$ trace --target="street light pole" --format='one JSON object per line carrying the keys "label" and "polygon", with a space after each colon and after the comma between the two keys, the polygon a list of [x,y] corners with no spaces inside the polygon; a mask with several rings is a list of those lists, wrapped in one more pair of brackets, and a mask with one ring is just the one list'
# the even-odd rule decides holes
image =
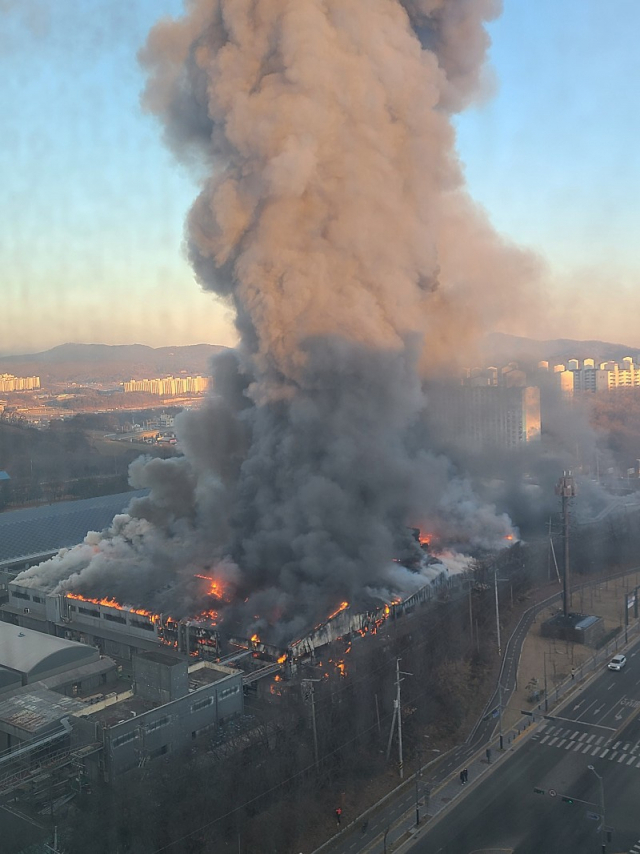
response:
{"label": "street light pole", "polygon": [[598,779],[600,790],[601,829],[601,850],[602,854],[606,854],[606,831],[605,808],[604,785],[603,777],[596,771],[593,765],[588,765],[588,769],[592,771]]}
{"label": "street light pole", "polygon": [[498,568],[496,565],[494,576],[495,607],[496,617],[497,643],[498,651],[498,655],[501,656],[501,634],[500,630],[499,607],[498,587],[498,583],[497,574]]}
{"label": "street light pole", "polygon": [[498,682],[499,704],[499,749],[502,750],[503,748],[503,740],[502,717],[502,690],[501,679],[499,678]]}

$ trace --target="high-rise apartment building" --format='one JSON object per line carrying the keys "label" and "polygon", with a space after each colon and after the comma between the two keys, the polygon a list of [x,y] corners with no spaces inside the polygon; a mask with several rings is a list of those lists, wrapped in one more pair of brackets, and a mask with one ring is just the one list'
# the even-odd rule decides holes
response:
{"label": "high-rise apartment building", "polygon": [[211,378],[199,376],[192,377],[170,377],[150,379],[132,380],[123,383],[123,389],[125,393],[138,392],[144,392],[166,397],[192,393],[204,393],[209,387]]}
{"label": "high-rise apartment building", "polygon": [[437,427],[456,442],[475,450],[494,448],[515,448],[526,443],[539,440],[541,431],[540,388],[529,386],[507,386],[465,384],[457,387],[441,387],[431,390],[429,395],[432,403],[431,416]]}
{"label": "high-rise apartment building", "polygon": [[37,376],[23,377],[19,377],[8,374],[0,374],[0,392],[8,392],[40,389],[40,378]]}
{"label": "high-rise apartment building", "polygon": [[[564,395],[570,396],[575,392],[596,392],[622,388],[640,387],[640,365],[635,364],[632,356],[626,356],[619,362],[611,360],[601,363],[596,367],[594,359],[588,358],[583,360],[582,365],[578,359],[569,359],[566,365],[562,364],[554,365],[553,372],[557,378],[557,382]],[[548,370],[548,363],[539,362],[538,366],[540,370]]]}

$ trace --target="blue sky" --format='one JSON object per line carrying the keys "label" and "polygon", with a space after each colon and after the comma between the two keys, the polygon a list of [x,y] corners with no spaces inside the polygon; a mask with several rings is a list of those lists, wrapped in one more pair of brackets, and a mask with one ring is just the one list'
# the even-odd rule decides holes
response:
{"label": "blue sky", "polygon": [[[0,353],[37,351],[67,341],[153,344],[232,343],[234,333],[225,311],[199,289],[181,253],[184,216],[197,190],[189,175],[163,147],[158,126],[138,108],[143,79],[135,57],[151,25],[162,15],[180,13],[179,0],[0,0],[0,113],[4,119],[0,145],[0,261],[4,310],[0,314]],[[640,50],[640,4],[635,0],[535,0],[505,0],[503,15],[491,25],[494,95],[457,119],[460,153],[471,192],[506,238],[534,249],[546,260],[548,299],[553,309],[544,329],[529,330],[538,337],[599,337],[640,347],[640,330],[636,321],[640,181]]]}

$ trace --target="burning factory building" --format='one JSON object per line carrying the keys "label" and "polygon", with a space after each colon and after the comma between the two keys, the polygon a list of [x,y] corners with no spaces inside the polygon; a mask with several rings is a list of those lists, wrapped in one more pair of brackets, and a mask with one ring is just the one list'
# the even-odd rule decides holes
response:
{"label": "burning factory building", "polygon": [[[342,638],[372,634],[389,618],[396,618],[419,603],[427,602],[444,586],[451,585],[452,579],[446,565],[428,557],[427,542],[422,542],[422,572],[412,572],[414,591],[406,597],[396,596],[388,602],[381,602],[382,591],[372,591],[370,607],[356,611],[346,600],[324,620],[300,637],[279,645],[263,641],[256,632],[249,638],[231,635],[219,627],[217,611],[206,610],[194,616],[181,618],[120,603],[112,598],[85,597],[73,592],[48,591],[21,583],[22,574],[7,584],[7,596],[0,604],[0,618],[13,624],[96,646],[102,653],[121,661],[131,661],[135,655],[156,649],[167,649],[183,657],[208,660],[232,659],[235,649],[246,649],[261,657],[288,665],[288,673],[300,659],[314,656],[316,651]],[[209,588],[222,597],[222,588],[206,578]],[[397,567],[395,571],[410,572],[406,567]],[[419,543],[419,530],[413,534]]]}

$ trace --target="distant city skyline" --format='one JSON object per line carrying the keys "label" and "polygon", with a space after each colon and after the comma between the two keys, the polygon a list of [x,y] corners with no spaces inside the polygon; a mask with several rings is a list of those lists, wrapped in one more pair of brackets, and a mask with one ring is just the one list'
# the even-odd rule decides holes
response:
{"label": "distant city skyline", "polygon": [[[0,98],[4,129],[0,147],[2,229],[0,251],[4,299],[0,320],[0,354],[37,352],[65,342],[140,343],[155,346],[201,343],[233,344],[235,337],[230,311],[199,290],[181,249],[184,218],[197,192],[197,180],[164,149],[159,128],[138,106],[144,77],[135,57],[153,23],[164,15],[180,15],[181,0],[112,0],[98,12],[82,0],[58,0],[54,7],[45,0],[0,0],[0,66],[4,80]],[[640,7],[632,0],[619,0],[613,15],[593,0],[540,1],[534,5],[505,0],[502,16],[490,25],[493,91],[481,105],[458,117],[459,151],[473,196],[506,239],[537,251],[546,265],[548,315],[542,327],[505,329],[542,338],[592,338],[639,346],[637,282],[640,266],[635,246],[640,214],[635,203],[640,187],[637,80],[640,63],[634,37],[640,23]]]}

